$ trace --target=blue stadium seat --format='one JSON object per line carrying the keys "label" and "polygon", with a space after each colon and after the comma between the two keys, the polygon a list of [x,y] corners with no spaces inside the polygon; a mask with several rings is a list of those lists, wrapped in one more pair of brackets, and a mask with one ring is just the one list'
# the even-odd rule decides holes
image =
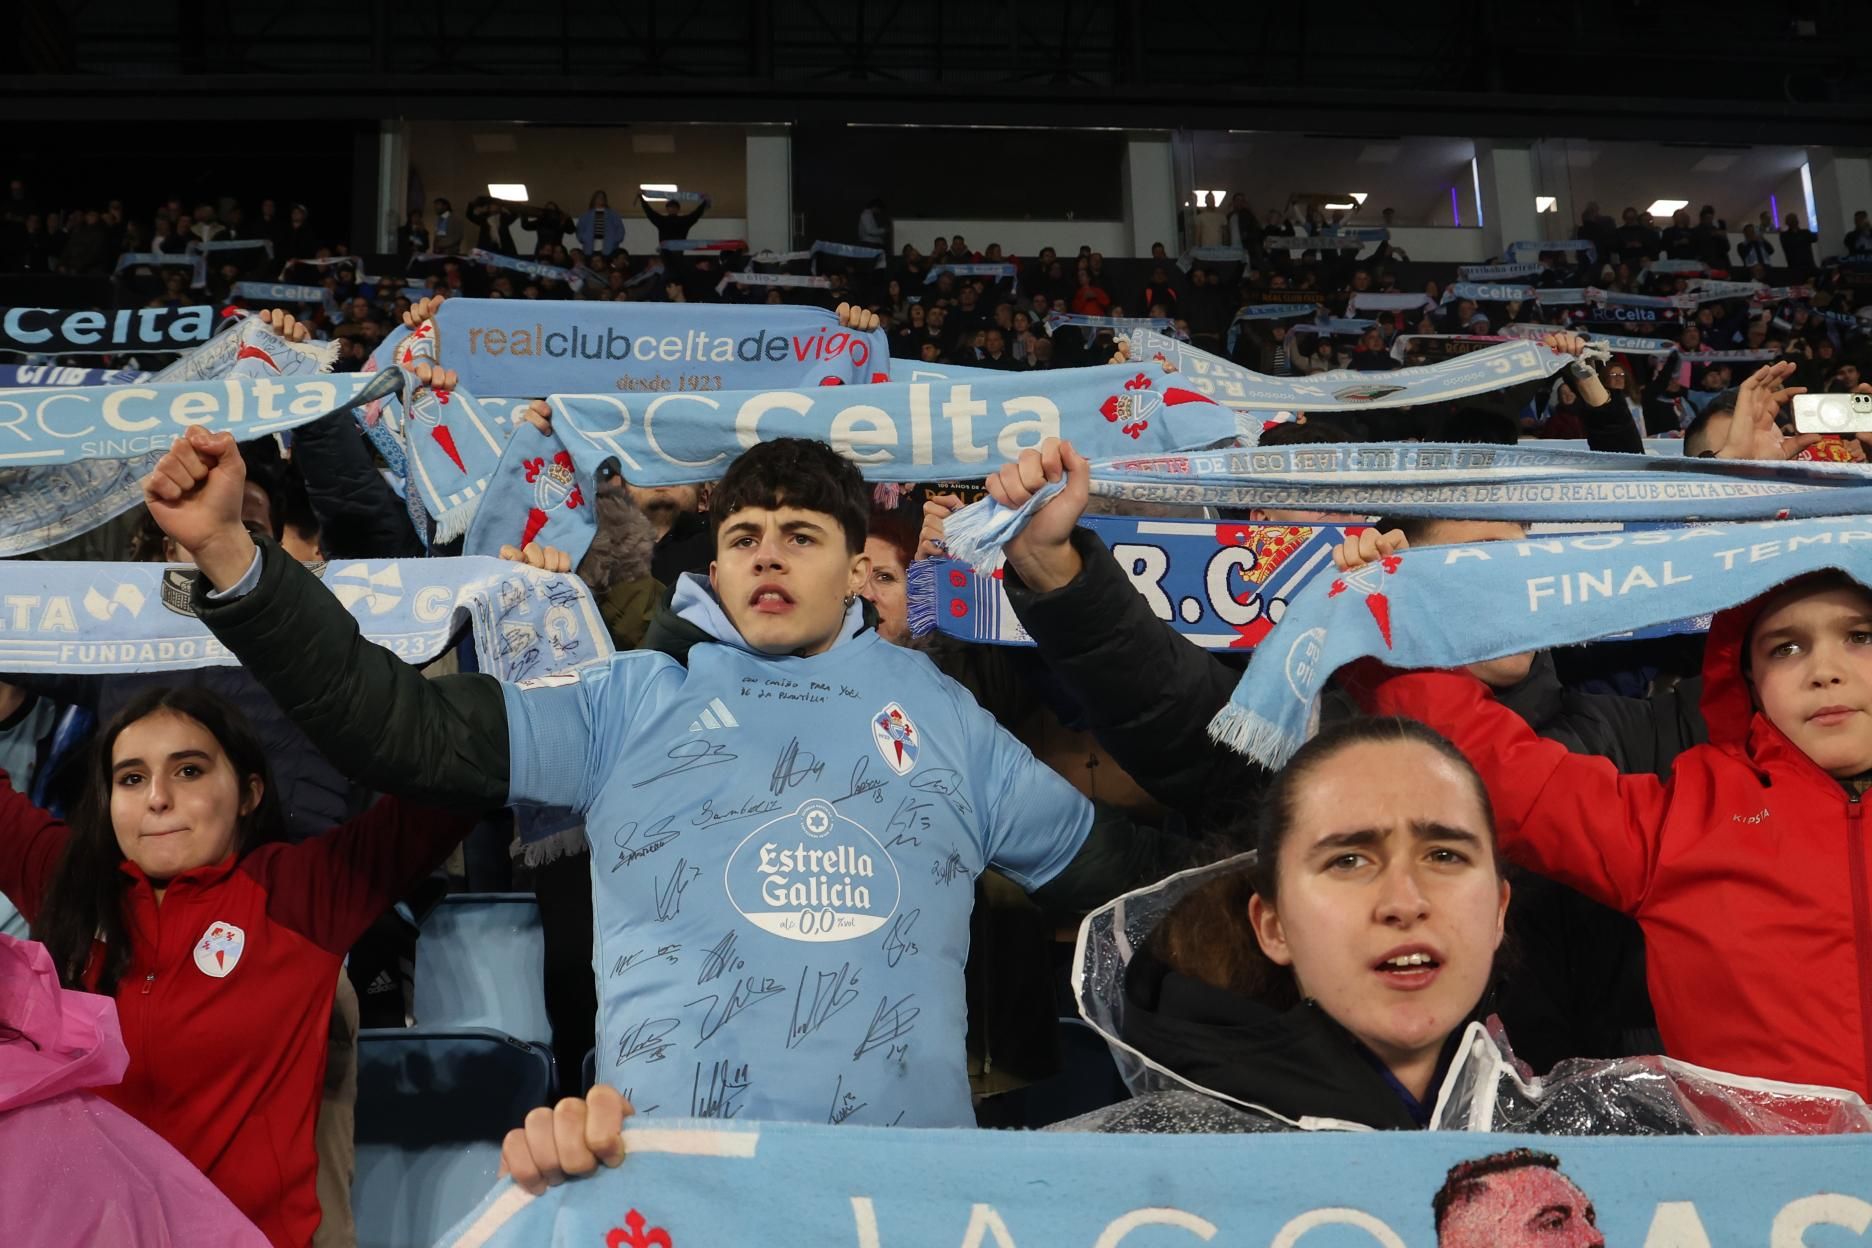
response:
{"label": "blue stadium seat", "polygon": [[555,1083],[551,1050],[484,1029],[369,1029],[359,1032],[356,1122],[357,1168],[352,1194],[359,1248],[403,1248],[434,1243],[485,1196],[497,1177],[501,1140],[531,1109],[548,1103]]}
{"label": "blue stadium seat", "polygon": [[421,922],[414,975],[414,1012],[418,1024],[425,1028],[490,1028],[531,1043],[550,1044],[552,1034],[543,999],[544,945],[537,902],[531,894],[458,894],[445,897]]}
{"label": "blue stadium seat", "polygon": [[1036,1083],[991,1096],[983,1104],[988,1110],[977,1115],[990,1125],[1037,1129],[1118,1103],[1129,1096],[1105,1041],[1097,1031],[1077,1017],[1063,1017],[1058,1020],[1059,1071]]}

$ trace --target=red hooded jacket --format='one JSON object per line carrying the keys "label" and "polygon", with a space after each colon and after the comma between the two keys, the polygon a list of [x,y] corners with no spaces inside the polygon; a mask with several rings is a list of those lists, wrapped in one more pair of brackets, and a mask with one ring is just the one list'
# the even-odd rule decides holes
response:
{"label": "red hooded jacket", "polygon": [[1718,614],[1708,636],[1702,709],[1711,740],[1678,756],[1670,781],[1617,773],[1610,761],[1542,740],[1468,673],[1418,672],[1394,676],[1376,687],[1371,710],[1418,719],[1449,737],[1475,765],[1489,789],[1505,856],[1637,918],[1647,939],[1648,985],[1667,1053],[1688,1062],[1744,1075],[1839,1087],[1872,1097],[1872,875],[1863,805],[1754,709],[1742,666],[1745,640],[1763,599]]}
{"label": "red hooded jacket", "polygon": [[[199,1168],[277,1247],[305,1248],[319,1224],[314,1131],[324,1077],[330,1013],[342,958],[370,924],[442,860],[473,826],[474,818],[385,799],[352,821],[299,845],[273,843],[171,879],[159,907],[148,879],[126,861],[125,919],[133,937],[133,957],[114,993],[130,1064],[122,1082],[95,1091],[154,1130]],[[34,922],[69,835],[67,827],[14,791],[0,772],[0,889]],[[101,962],[95,956],[86,981],[93,984]]]}

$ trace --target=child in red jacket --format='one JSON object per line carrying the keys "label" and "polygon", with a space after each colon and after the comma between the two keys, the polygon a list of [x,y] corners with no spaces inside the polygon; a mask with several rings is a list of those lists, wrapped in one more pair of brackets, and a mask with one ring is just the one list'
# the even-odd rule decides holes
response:
{"label": "child in red jacket", "polygon": [[1670,780],[1618,774],[1607,759],[1576,754],[1536,736],[1520,718],[1495,702],[1488,687],[1465,671],[1392,674],[1371,691],[1370,710],[1418,719],[1454,740],[1482,774],[1497,812],[1501,846],[1507,857],[1637,917],[1647,937],[1649,987],[1668,1054],[1725,1071],[1872,1093],[1872,872],[1861,797],[1872,774],[1872,591],[1841,573],[1820,573],[1794,581],[1716,617],[1708,638],[1702,708],[1711,740],[1680,755]]}

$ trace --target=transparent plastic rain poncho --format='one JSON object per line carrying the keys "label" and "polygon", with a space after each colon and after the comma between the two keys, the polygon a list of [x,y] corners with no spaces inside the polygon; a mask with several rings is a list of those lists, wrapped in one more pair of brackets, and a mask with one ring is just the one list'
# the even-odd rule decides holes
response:
{"label": "transparent plastic rain poncho", "polygon": [[[1540,1078],[1517,1062],[1497,1019],[1470,1024],[1438,1094],[1430,1129],[1562,1135],[1792,1135],[1872,1132],[1872,1110],[1853,1092],[1816,1085],[1798,1085],[1725,1074],[1660,1056],[1567,1060]],[[1060,1124],[1055,1130],[1166,1133],[1229,1133],[1306,1129],[1370,1129],[1330,1118],[1293,1120],[1186,1080],[1125,1043],[1125,974],[1133,953],[1180,900],[1211,879],[1252,866],[1253,853],[1183,872],[1120,897],[1085,917],[1076,948],[1076,998],[1081,1014],[1106,1040],[1133,1099]]]}

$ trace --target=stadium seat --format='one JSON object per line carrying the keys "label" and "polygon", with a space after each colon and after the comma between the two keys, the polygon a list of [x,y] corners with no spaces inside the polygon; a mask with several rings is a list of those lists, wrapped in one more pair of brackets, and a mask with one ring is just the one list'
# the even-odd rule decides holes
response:
{"label": "stadium seat", "polygon": [[356,1126],[357,1163],[352,1195],[359,1248],[403,1248],[434,1243],[485,1196],[497,1177],[501,1139],[533,1108],[548,1103],[555,1083],[551,1050],[484,1029],[367,1029],[359,1033]]}
{"label": "stadium seat", "polygon": [[1023,1129],[1037,1129],[1115,1104],[1129,1097],[1103,1036],[1077,1017],[1061,1017],[1058,1021],[1059,1068],[1056,1073],[1033,1084],[990,1096],[977,1105],[977,1118],[982,1126]]}
{"label": "stadium seat", "polygon": [[425,1028],[489,1028],[534,1044],[550,1044],[552,1034],[543,999],[544,945],[537,902],[531,894],[458,894],[445,897],[421,922],[414,976],[414,1012],[418,1024]]}

